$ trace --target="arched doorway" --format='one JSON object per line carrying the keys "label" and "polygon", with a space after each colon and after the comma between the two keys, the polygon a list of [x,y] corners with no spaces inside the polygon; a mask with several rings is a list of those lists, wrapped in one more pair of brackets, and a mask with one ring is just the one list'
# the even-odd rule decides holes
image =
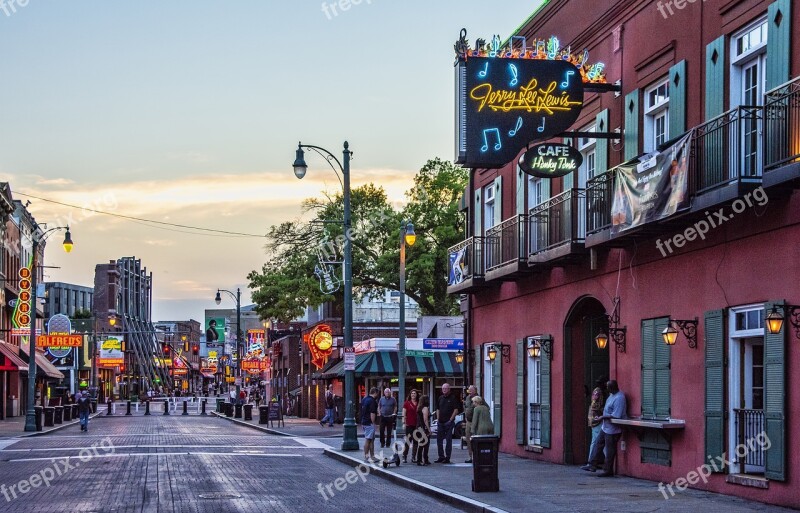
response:
{"label": "arched doorway", "polygon": [[587,296],[579,299],[572,306],[564,324],[564,367],[563,371],[564,381],[564,463],[569,464],[581,464],[586,462],[591,441],[591,431],[588,425],[587,416],[591,391],[598,380],[609,376],[609,348],[600,350],[595,343],[595,336],[602,330],[608,329],[605,307],[595,297]]}

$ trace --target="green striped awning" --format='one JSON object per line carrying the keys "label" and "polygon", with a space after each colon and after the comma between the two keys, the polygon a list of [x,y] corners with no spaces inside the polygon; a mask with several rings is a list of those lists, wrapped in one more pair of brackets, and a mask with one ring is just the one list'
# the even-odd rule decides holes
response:
{"label": "green striped awning", "polygon": [[[457,363],[454,352],[433,351],[433,357],[406,356],[406,374],[410,376],[457,376],[463,373],[462,365]],[[356,356],[355,376],[396,376],[398,372],[398,353],[394,351],[383,352],[380,351]],[[343,365],[342,372],[338,375],[343,375]]]}

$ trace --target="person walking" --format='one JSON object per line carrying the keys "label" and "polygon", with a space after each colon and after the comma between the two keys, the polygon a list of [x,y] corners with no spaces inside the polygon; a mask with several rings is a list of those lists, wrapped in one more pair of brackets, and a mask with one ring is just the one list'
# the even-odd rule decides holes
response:
{"label": "person walking", "polygon": [[591,401],[588,412],[588,424],[592,431],[592,436],[587,463],[580,468],[587,471],[595,472],[596,468],[591,462],[599,460],[598,439],[602,430],[601,421],[600,417],[603,415],[604,397],[602,383],[597,383],[596,387],[593,391],[591,397]]}
{"label": "person walking", "polygon": [[482,398],[476,395],[472,399],[472,401],[474,408],[472,416],[471,429],[472,436],[485,435],[489,435],[494,434],[494,427],[488,406]]}
{"label": "person walking", "polygon": [[320,420],[320,424],[324,427],[326,420],[328,423],[329,427],[333,427],[334,423],[335,415],[335,396],[333,392],[333,384],[329,384],[325,396],[325,416]]}
{"label": "person walking", "polygon": [[[606,385],[609,395],[603,410],[603,415],[598,418],[602,421],[601,430],[597,441],[596,452],[604,449],[605,461],[603,464],[603,472],[596,474],[599,477],[613,477],[618,442],[622,432],[620,426],[612,423],[612,419],[622,419],[627,418],[627,409],[626,398],[623,392],[619,388],[616,380],[609,380]],[[589,463],[596,467],[600,466],[596,456],[594,460]]]}
{"label": "person walking", "polygon": [[477,396],[477,389],[475,385],[470,385],[467,390],[467,395],[464,402],[464,434],[465,440],[468,450],[469,457],[464,463],[472,463],[473,455],[470,441],[472,432],[471,431],[471,423],[473,418],[474,404],[472,399]]}
{"label": "person walking", "polygon": [[417,466],[430,465],[429,456],[431,433],[430,399],[427,395],[423,395],[420,399],[417,408],[417,425],[414,436],[415,444],[415,458]]}
{"label": "person walking", "polygon": [[361,424],[364,431],[364,451],[365,461],[372,462],[375,457],[374,452],[375,424],[377,416],[378,406],[377,400],[379,393],[378,388],[372,387],[370,390],[369,395],[364,398],[361,403]]}
{"label": "person walking", "polygon": [[437,444],[438,458],[435,463],[445,463],[449,465],[452,452],[452,439],[455,423],[455,418],[459,412],[460,400],[451,392],[449,383],[445,383],[442,387],[442,394],[439,398],[437,406],[437,419],[438,423],[437,434]]}
{"label": "person walking", "polygon": [[81,387],[80,391],[76,396],[76,402],[78,406],[81,431],[85,431],[88,432],[89,417],[91,410],[91,399],[90,395],[85,387]]}
{"label": "person walking", "polygon": [[412,463],[416,461],[416,455],[418,443],[416,439],[413,435],[417,425],[418,392],[413,388],[403,405],[404,413],[405,435],[405,440],[403,454],[403,462],[407,464],[407,457],[410,447],[413,447],[412,452]]}
{"label": "person walking", "polygon": [[392,433],[398,409],[397,400],[393,397],[391,389],[386,387],[384,393],[379,402],[378,407],[380,418],[380,437],[381,447],[389,447],[391,444]]}

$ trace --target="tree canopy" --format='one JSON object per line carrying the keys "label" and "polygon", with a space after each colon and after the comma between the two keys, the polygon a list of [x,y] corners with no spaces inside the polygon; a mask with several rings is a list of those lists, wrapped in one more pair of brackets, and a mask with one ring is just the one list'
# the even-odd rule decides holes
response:
{"label": "tree canopy", "polygon": [[[468,173],[465,169],[437,158],[427,162],[415,176],[413,187],[406,192],[407,204],[398,210],[391,205],[383,188],[368,184],[353,188],[351,192],[353,273],[354,296],[358,299],[376,297],[388,289],[399,290],[399,267],[400,233],[403,221],[413,222],[417,236],[416,243],[406,249],[406,295],[419,304],[422,313],[429,315],[449,315],[457,312],[456,298],[447,295],[447,248],[463,240],[464,220],[459,211],[458,202],[468,182]],[[260,317],[287,322],[303,314],[306,306],[317,306],[327,301],[342,302],[342,287],[332,295],[323,292],[315,272],[321,265],[319,260],[339,262],[332,265],[334,278],[342,280],[342,262],[344,253],[343,212],[343,198],[341,193],[304,200],[302,210],[313,219],[287,222],[270,227],[266,262],[260,271],[251,271],[248,276],[253,299]]]}

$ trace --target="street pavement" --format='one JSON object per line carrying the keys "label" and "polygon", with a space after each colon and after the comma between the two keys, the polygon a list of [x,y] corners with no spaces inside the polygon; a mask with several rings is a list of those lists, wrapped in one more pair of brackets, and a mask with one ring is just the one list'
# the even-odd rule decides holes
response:
{"label": "street pavement", "polygon": [[150,416],[100,415],[91,421],[89,433],[82,433],[77,426],[68,426],[58,431],[31,438],[5,438],[0,441],[0,512],[269,512],[368,511],[395,504],[406,511],[462,511],[438,500],[368,474],[359,475],[349,466],[323,455],[325,444],[313,438],[269,435],[215,416],[154,415]]}

